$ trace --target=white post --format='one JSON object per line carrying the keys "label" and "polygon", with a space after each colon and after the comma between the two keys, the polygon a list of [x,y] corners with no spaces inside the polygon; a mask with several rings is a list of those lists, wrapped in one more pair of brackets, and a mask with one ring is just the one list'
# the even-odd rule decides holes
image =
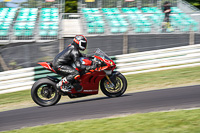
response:
{"label": "white post", "polygon": [[62,52],[64,49],[64,38],[60,38],[59,41],[59,52]]}
{"label": "white post", "polygon": [[193,31],[190,31],[189,36],[189,45],[194,45],[194,40],[195,36]]}
{"label": "white post", "polygon": [[125,33],[123,37],[123,54],[128,54],[128,35]]}
{"label": "white post", "polygon": [[10,70],[9,69],[6,64],[4,60],[0,54],[0,63],[4,71]]}

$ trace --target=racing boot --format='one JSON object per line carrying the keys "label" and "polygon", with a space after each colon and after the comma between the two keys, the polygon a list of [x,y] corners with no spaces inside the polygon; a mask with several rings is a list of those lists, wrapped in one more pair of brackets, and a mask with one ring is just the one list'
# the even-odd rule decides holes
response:
{"label": "racing boot", "polygon": [[58,88],[62,91],[65,92],[69,92],[72,88],[72,87],[69,81],[68,82],[65,76],[61,81],[60,79],[60,82],[56,84],[57,88]]}
{"label": "racing boot", "polygon": [[77,92],[80,92],[82,90],[82,86],[81,86],[79,81],[80,77],[80,75],[76,75],[74,78],[73,86]]}

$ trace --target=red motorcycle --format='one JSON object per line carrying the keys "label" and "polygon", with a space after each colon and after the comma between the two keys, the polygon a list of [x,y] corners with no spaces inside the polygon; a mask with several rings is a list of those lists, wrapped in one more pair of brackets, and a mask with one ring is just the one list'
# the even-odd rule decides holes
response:
{"label": "red motorcycle", "polygon": [[[81,58],[82,63],[85,65],[91,65],[92,61],[98,64],[98,68],[94,70],[86,71],[80,71],[81,75],[80,79],[71,85],[65,86],[66,87],[71,87],[70,91],[66,92],[59,90],[56,85],[56,84],[61,80],[54,77],[47,76],[47,77],[40,79],[34,83],[31,90],[31,94],[33,101],[37,104],[41,106],[50,106],[55,104],[58,103],[62,95],[66,95],[70,97],[71,98],[77,98],[85,96],[98,94],[99,88],[99,84],[100,82],[100,87],[102,91],[106,96],[111,97],[118,97],[120,96],[126,91],[127,87],[127,81],[125,77],[119,72],[113,70],[116,68],[116,64],[102,51],[99,49],[97,49],[94,54],[94,58],[90,60],[89,58]],[[48,70],[52,71],[52,72],[56,73],[54,69],[52,67],[51,63],[43,62],[39,62],[41,63],[38,63]]]}

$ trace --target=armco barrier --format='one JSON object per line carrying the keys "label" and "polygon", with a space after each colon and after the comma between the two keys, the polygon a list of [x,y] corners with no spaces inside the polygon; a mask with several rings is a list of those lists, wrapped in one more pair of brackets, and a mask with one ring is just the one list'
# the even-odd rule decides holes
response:
{"label": "armco barrier", "polygon": [[25,69],[14,70],[2,72],[0,74],[0,94],[12,92],[24,90],[30,89],[36,80],[37,80],[44,77],[48,76],[52,76],[59,77],[58,75],[47,70],[42,67],[43,66],[37,66],[39,67],[23,68]]}
{"label": "armco barrier", "polygon": [[[148,72],[179,68],[195,66],[200,66],[200,44],[197,45],[185,46],[173,48],[143,52],[128,54],[121,55],[117,55],[111,58],[116,62],[117,66],[116,70],[117,70],[123,73],[124,75],[141,73]],[[39,79],[47,76],[52,76],[59,77],[58,75],[49,71],[40,66],[37,67],[33,67],[16,70],[7,71],[3,72],[0,73],[0,94],[30,89],[34,82]]]}
{"label": "armco barrier", "polygon": [[198,45],[185,46],[173,48],[158,50],[143,52],[136,53],[123,55],[118,55],[114,57],[111,58],[115,60],[115,61],[117,65],[117,70],[123,73],[124,75],[141,73],[146,72],[156,71],[163,70],[178,68],[200,65],[200,44],[196,44]]}

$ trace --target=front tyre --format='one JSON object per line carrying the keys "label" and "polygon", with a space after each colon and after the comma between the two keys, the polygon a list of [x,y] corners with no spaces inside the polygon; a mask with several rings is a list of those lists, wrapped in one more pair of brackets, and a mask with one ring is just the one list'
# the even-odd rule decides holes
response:
{"label": "front tyre", "polygon": [[126,91],[127,87],[127,81],[125,77],[120,73],[121,74],[115,75],[115,87],[113,87],[107,79],[107,78],[102,79],[100,85],[102,91],[106,96],[111,97],[118,97],[120,96]]}
{"label": "front tyre", "polygon": [[58,94],[56,87],[56,83],[52,81],[47,78],[43,78],[41,79],[34,83],[34,84],[31,89],[31,94],[33,101],[37,104],[41,106],[50,106],[55,104],[60,100],[61,96],[61,95]]}

